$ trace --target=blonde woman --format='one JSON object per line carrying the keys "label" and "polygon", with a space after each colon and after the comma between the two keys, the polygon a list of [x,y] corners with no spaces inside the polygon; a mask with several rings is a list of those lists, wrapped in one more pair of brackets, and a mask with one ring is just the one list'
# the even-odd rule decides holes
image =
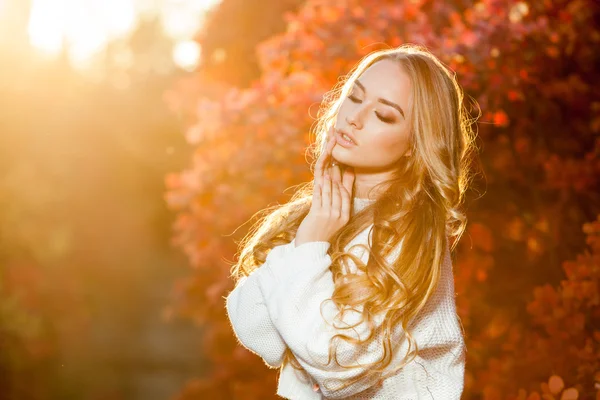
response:
{"label": "blonde woman", "polygon": [[459,400],[463,391],[466,350],[462,328],[456,311],[450,240],[455,244],[465,229],[466,217],[460,209],[468,183],[470,154],[474,147],[473,120],[469,120],[461,89],[453,73],[423,46],[407,45],[371,53],[362,59],[323,104],[316,129],[317,147],[313,182],[303,184],[288,203],[269,208],[240,244],[241,254],[231,273],[238,283],[226,298],[226,310],[239,343],[263,358],[267,365],[280,369],[277,394],[283,398],[305,400],[328,398],[415,400],[422,399]]}

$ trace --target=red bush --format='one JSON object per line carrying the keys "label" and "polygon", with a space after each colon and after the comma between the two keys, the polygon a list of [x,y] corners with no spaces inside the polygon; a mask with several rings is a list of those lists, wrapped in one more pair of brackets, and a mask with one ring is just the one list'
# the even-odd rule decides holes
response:
{"label": "red bush", "polygon": [[[168,177],[167,202],[177,214],[174,242],[185,251],[193,268],[190,278],[180,286],[177,310],[200,321],[208,331],[206,351],[213,363],[213,375],[186,387],[182,398],[274,398],[275,373],[264,367],[256,368],[261,360],[238,349],[225,319],[223,297],[233,284],[228,278],[229,265],[222,259],[235,253],[235,243],[244,233],[234,230],[264,206],[290,198],[283,190],[311,178],[303,150],[312,141],[308,133],[322,95],[362,56],[378,48],[410,42],[426,45],[457,73],[459,81],[484,112],[478,126],[484,175],[475,185],[468,210],[470,224],[456,254],[455,272],[458,310],[467,334],[467,372],[464,398],[511,399],[555,398],[566,384],[565,399],[577,390],[579,399],[596,399],[598,372],[598,268],[597,235],[590,233],[598,224],[585,225],[593,251],[563,264],[580,252],[585,238],[579,227],[600,215],[600,74],[596,71],[600,61],[600,12],[597,3],[583,0],[543,1],[372,1],[356,2],[309,1],[296,13],[286,13],[287,31],[264,41],[256,49],[262,74],[248,89],[226,88],[215,101],[200,97],[194,101],[179,102],[176,90],[169,96],[192,121],[186,134],[195,151],[188,169]],[[198,89],[212,82],[198,71]]]}

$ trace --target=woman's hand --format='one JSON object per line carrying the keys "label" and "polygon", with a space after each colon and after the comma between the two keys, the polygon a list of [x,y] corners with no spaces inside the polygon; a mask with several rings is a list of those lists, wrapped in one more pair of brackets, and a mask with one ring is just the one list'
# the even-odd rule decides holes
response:
{"label": "woman's hand", "polygon": [[326,148],[317,161],[315,168],[315,175],[312,204],[308,214],[301,223],[296,234],[295,243],[296,247],[304,243],[314,241],[327,241],[349,221],[352,203],[351,199],[355,176],[352,167],[347,167],[342,178],[339,165],[332,165],[332,150],[336,143],[336,137],[333,133],[333,126],[329,132]]}

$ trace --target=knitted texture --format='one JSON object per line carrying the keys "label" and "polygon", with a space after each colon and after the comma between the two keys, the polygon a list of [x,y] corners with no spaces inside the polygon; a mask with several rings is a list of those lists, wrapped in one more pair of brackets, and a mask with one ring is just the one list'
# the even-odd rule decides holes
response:
{"label": "knitted texture", "polygon": [[[419,315],[410,322],[409,326],[419,348],[417,357],[393,375],[382,381],[374,377],[366,377],[343,389],[335,387],[363,372],[366,368],[343,369],[332,360],[328,365],[330,339],[337,333],[364,339],[369,332],[366,323],[357,325],[354,330],[340,329],[341,324],[353,325],[360,320],[359,310],[345,313],[342,319],[333,320],[338,314],[338,308],[329,300],[334,290],[333,276],[330,270],[331,258],[327,253],[330,242],[308,242],[296,247],[294,239],[291,243],[274,247],[269,253],[264,263],[247,277],[242,278],[226,298],[226,310],[234,332],[242,345],[262,358],[269,367],[277,368],[281,366],[285,349],[289,347],[307,374],[295,370],[290,364],[280,369],[277,392],[280,397],[295,400],[331,399],[460,400],[463,389],[466,349],[459,319],[456,312],[452,264],[449,251],[445,254],[440,280],[435,292]],[[337,360],[342,365],[361,365],[379,360],[384,352],[380,340],[375,340],[363,349],[343,341],[338,341],[336,350]],[[392,337],[393,357],[390,368],[399,363],[408,351],[408,343],[401,326],[394,328]],[[357,243],[369,244],[370,227],[358,234],[345,248],[367,263],[369,253],[360,248],[349,249]],[[353,214],[371,202],[365,199],[353,198]],[[388,257],[387,262],[394,261],[402,245]],[[360,273],[352,261],[347,260],[352,273]],[[382,324],[382,316],[374,316],[376,325]]]}

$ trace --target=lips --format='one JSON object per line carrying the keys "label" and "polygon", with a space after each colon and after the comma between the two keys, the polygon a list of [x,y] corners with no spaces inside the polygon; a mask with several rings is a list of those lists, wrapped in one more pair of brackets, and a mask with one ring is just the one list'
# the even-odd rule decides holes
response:
{"label": "lips", "polygon": [[342,136],[345,135],[350,138],[354,145],[357,145],[357,142],[355,137],[350,133],[340,129],[337,129],[338,134],[340,137],[344,137]]}

